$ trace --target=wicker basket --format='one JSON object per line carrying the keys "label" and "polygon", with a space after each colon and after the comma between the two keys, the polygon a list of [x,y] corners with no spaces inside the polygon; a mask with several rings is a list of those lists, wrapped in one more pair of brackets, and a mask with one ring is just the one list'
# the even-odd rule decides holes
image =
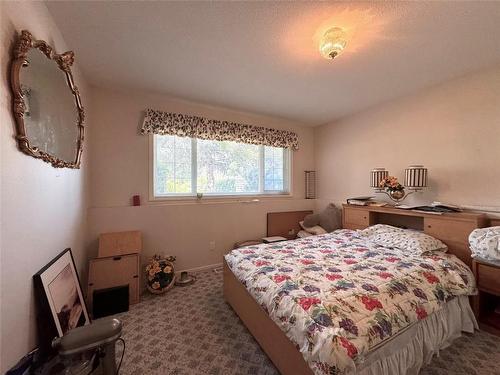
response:
{"label": "wicker basket", "polygon": [[149,292],[156,294],[161,294],[171,289],[175,284],[175,276],[174,265],[175,257],[162,258],[158,255],[154,255],[146,267],[146,286]]}
{"label": "wicker basket", "polygon": [[154,294],[162,294],[166,292],[175,286],[175,281],[176,277],[175,274],[171,281],[166,287],[159,289],[153,289],[147,282],[146,286],[149,292],[153,293]]}

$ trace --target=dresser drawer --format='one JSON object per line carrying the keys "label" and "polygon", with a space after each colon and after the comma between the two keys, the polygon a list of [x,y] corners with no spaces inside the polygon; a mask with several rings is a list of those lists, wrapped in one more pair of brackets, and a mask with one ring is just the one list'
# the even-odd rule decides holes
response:
{"label": "dresser drawer", "polygon": [[477,280],[478,288],[492,293],[500,296],[500,268],[478,263],[477,266]]}
{"label": "dresser drawer", "polygon": [[362,229],[368,227],[370,224],[370,212],[366,210],[353,208],[344,208],[344,218],[343,222],[344,224],[344,228],[351,229]]}
{"label": "dresser drawer", "polygon": [[430,218],[426,217],[424,220],[424,231],[425,233],[438,238],[444,242],[450,242],[455,244],[459,243],[468,246],[468,236],[477,226],[475,222],[455,220],[435,218]]}

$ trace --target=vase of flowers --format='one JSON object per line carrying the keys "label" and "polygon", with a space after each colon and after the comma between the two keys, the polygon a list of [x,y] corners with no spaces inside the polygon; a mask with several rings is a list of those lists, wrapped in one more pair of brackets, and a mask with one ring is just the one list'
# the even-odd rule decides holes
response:
{"label": "vase of flowers", "polygon": [[405,197],[404,186],[399,183],[397,178],[393,176],[390,176],[380,181],[379,186],[382,190],[383,188],[393,200],[397,201]]}
{"label": "vase of flowers", "polygon": [[155,254],[150,260],[145,269],[146,273],[146,287],[151,293],[158,294],[166,292],[174,286],[175,279],[174,264],[176,257],[174,256],[163,257],[157,254]]}

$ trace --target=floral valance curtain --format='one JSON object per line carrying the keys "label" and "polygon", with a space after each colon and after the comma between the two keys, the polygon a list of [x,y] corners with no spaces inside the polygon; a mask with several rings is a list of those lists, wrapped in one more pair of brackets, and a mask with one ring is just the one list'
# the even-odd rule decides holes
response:
{"label": "floral valance curtain", "polygon": [[276,147],[290,148],[296,150],[298,149],[298,137],[296,133],[285,130],[280,130],[250,125],[236,123],[227,121],[213,120],[197,116],[166,112],[151,109],[147,109],[141,130],[141,134],[149,134],[172,135],[210,140],[227,141],[232,141],[260,145],[264,145]]}

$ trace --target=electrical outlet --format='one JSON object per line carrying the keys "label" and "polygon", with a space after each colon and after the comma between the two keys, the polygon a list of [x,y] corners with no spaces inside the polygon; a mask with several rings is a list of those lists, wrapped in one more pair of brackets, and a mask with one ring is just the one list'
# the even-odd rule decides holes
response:
{"label": "electrical outlet", "polygon": [[216,247],[216,242],[214,241],[210,241],[209,244],[209,250],[211,251],[215,251]]}

